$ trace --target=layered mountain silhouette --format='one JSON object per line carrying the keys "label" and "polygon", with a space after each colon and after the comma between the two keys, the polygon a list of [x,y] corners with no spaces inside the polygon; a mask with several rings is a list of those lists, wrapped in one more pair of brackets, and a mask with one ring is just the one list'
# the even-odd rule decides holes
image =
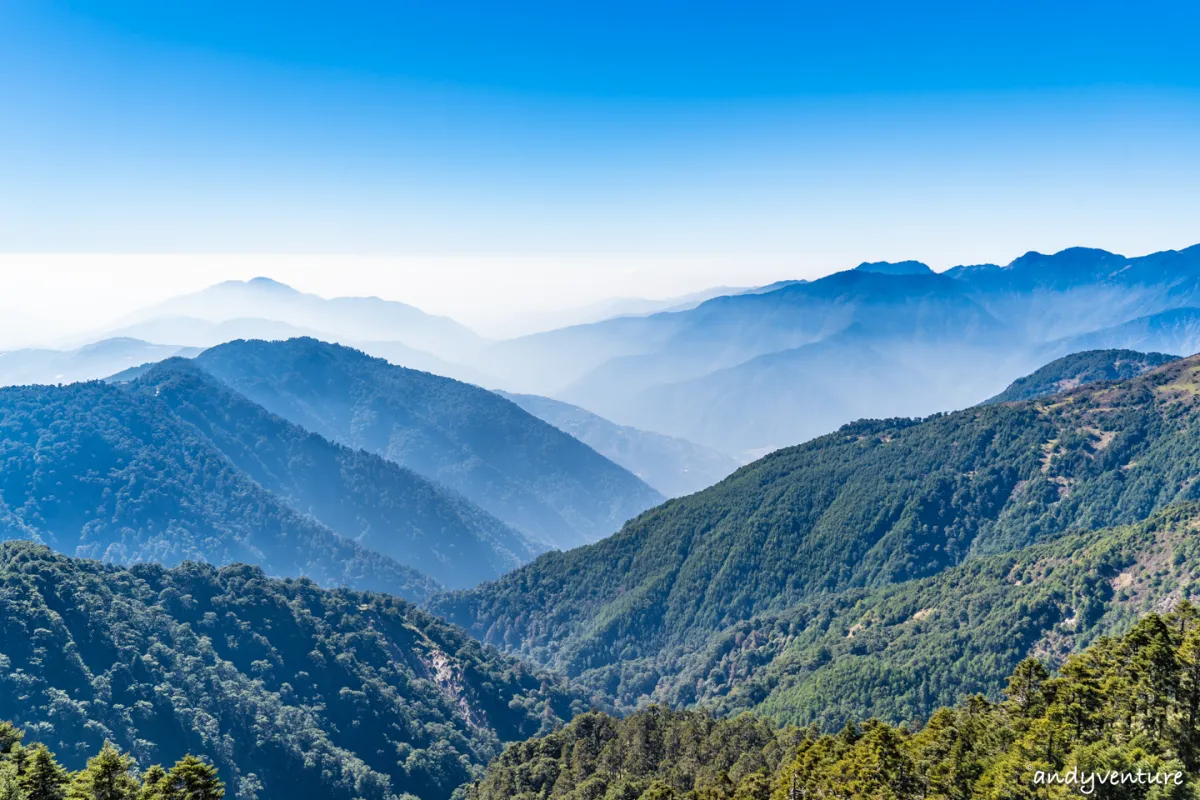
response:
{"label": "layered mountain silhouette", "polygon": [[599,453],[633,473],[667,497],[686,495],[715,484],[738,468],[739,462],[721,452],[678,438],[617,425],[582,408],[545,397],[499,392],[505,397],[532,414],[580,440]]}
{"label": "layered mountain silhouette", "polygon": [[198,354],[200,350],[172,344],[159,344],[132,338],[121,337],[106,339],[71,350],[59,350],[36,348],[0,352],[0,386],[15,385],[69,383],[97,379],[150,362],[160,361],[177,355],[188,357]]}
{"label": "layered mountain silhouette", "polygon": [[1073,248],[1051,255],[1030,252],[1007,265],[961,266],[938,274],[919,262],[870,263],[811,282],[785,282],[759,290],[714,298],[692,309],[582,325],[499,343],[487,350],[488,367],[513,390],[533,392],[580,405],[620,424],[677,436],[744,457],[803,441],[858,417],[921,414],[966,407],[999,393],[1013,380],[1058,357],[1082,350],[1124,348],[1189,355],[1200,345],[1193,310],[1200,307],[1200,246],[1134,258],[1087,248]]}
{"label": "layered mountain silhouette", "polygon": [[155,398],[192,426],[251,479],[298,510],[350,540],[427,574],[448,587],[468,587],[498,577],[546,550],[461,496],[383,457],[339,445],[278,417],[220,383],[189,360],[173,359],[156,366],[128,386],[132,390]]}
{"label": "layered mountain silhouette", "polygon": [[256,338],[290,338],[301,333],[311,333],[337,341],[378,341],[401,342],[409,347],[453,362],[476,353],[484,342],[471,330],[448,318],[428,314],[412,306],[375,297],[343,297],[328,299],[307,293],[262,276],[248,281],[228,281],[189,295],[180,296],[141,311],[119,324],[118,330],[153,333],[157,340],[171,341],[180,336],[197,336],[207,345],[230,340],[224,337],[243,327],[247,335]]}
{"label": "layered mountain silhouette", "polygon": [[566,548],[597,540],[617,530],[624,521],[661,502],[664,497],[632,474],[572,437],[528,413],[510,401],[478,387],[430,374],[398,367],[355,350],[310,339],[297,339],[284,342],[238,341],[210,349],[195,359],[199,366],[271,412],[334,441],[380,455],[455,490],[529,537],[554,547]]}

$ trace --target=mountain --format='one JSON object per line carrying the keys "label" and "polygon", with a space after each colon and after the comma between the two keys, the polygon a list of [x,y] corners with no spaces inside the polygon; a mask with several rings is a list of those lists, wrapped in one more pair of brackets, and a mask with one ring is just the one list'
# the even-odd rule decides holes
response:
{"label": "mountain", "polygon": [[257,484],[340,535],[430,576],[449,588],[468,588],[526,563],[545,550],[461,496],[381,456],[340,446],[274,415],[223,385],[190,361],[174,359],[158,365],[129,385],[131,389],[157,399],[190,425]]}
{"label": "mountain", "polygon": [[925,264],[918,261],[911,260],[900,262],[864,262],[855,269],[860,271],[891,275],[923,275],[932,274],[933,270]]}
{"label": "mountain", "polygon": [[328,338],[329,334],[298,327],[294,325],[276,320],[257,318],[235,318],[218,321],[182,316],[158,317],[124,327],[111,332],[115,336],[122,336],[158,342],[172,342],[200,349],[211,347],[229,341],[244,338],[271,340],[294,338],[298,336],[314,336],[318,338]]}
{"label": "mountain", "polygon": [[1058,347],[1092,349],[1110,346],[1120,346],[1166,352],[1179,355],[1190,355],[1200,352],[1200,308],[1185,307],[1137,318],[1121,324],[1077,336],[1060,343]]}
{"label": "mountain", "polygon": [[[613,359],[559,393],[565,400],[588,398],[597,412],[623,423],[685,438],[734,454],[767,450],[812,438],[856,417],[924,413],[969,405],[990,394],[995,373],[978,368],[984,352],[993,361],[1011,357],[1002,351],[1006,327],[970,298],[955,281],[940,275],[889,275],[855,270],[768,293],[712,301],[689,315],[694,317],[659,354]],[[705,308],[707,319],[696,317]]]}
{"label": "mountain", "polygon": [[231,325],[269,322],[306,330],[323,332],[321,338],[329,337],[341,341],[396,341],[451,361],[457,361],[478,351],[485,344],[475,333],[448,318],[428,314],[412,306],[375,297],[344,297],[329,299],[305,293],[268,278],[261,277],[246,281],[227,281],[195,293],[174,298],[138,312],[122,322],[119,327],[177,324],[179,318]]}
{"label": "mountain", "polygon": [[276,414],[336,442],[380,455],[457,491],[529,537],[554,547],[570,547],[596,540],[616,531],[625,520],[662,501],[662,496],[633,475],[576,440],[492,392],[454,380],[394,366],[351,349],[306,338],[280,342],[235,342],[207,350],[195,363],[237,391]]}
{"label": "mountain", "polygon": [[1200,336],[1183,321],[1169,316],[1148,326],[1169,328],[1160,336],[1148,334],[1132,321],[1200,307],[1200,246],[1133,257],[1076,247],[1050,255],[1030,252],[1006,265],[970,265],[935,273],[919,262],[873,263],[806,283],[780,282],[771,290],[717,297],[688,310],[603,321],[497,343],[486,349],[487,370],[508,391],[540,394],[584,406],[616,423],[684,438],[744,458],[800,442],[862,416],[879,417],[953,410],[983,401],[1050,360],[1079,350],[1122,348],[1189,354]]}
{"label": "mountain", "polygon": [[298,800],[446,800],[458,785],[476,776],[504,743],[546,732],[588,704],[561,681],[483,647],[463,633],[393,596],[320,588],[310,580],[272,580],[256,567],[234,565],[221,568],[189,562],[171,570],[150,563],[124,568],[63,556],[25,541],[0,544],[0,718],[11,719],[75,769],[107,739],[129,752],[144,766],[192,752],[211,758],[228,788],[228,798],[289,797]]}
{"label": "mountain", "polygon": [[986,401],[990,403],[1007,402],[1034,399],[1059,393],[1082,385],[1099,381],[1125,380],[1174,360],[1179,357],[1160,353],[1143,353],[1135,351],[1118,349],[1114,350],[1094,350],[1075,353],[1055,360],[1027,376],[1014,381],[1005,391]]}
{"label": "mountain", "polygon": [[1125,382],[1094,384],[1042,400],[978,406],[921,420],[860,421],[802,445],[781,450],[743,468],[709,490],[671,501],[629,522],[619,533],[599,543],[568,552],[548,554],[488,585],[432,599],[432,608],[482,638],[619,695],[653,694],[662,675],[655,666],[670,655],[702,648],[713,634],[749,620],[849,589],[879,587],[934,576],[967,560],[1055,540],[1069,530],[1133,523],[1176,501],[1200,498],[1200,488],[1193,479],[1200,467],[1194,432],[1200,423],[1200,358],[1175,361]]}
{"label": "mountain", "polygon": [[498,392],[504,397],[540,419],[573,436],[615,463],[627,469],[667,497],[683,496],[711,486],[737,469],[740,463],[718,451],[677,438],[617,425],[582,408],[544,397]]}
{"label": "mountain", "polygon": [[122,563],[154,560],[172,564],[191,558],[224,565],[235,561],[257,564],[276,574],[308,576],[323,584],[347,584],[422,599],[438,587],[437,583],[411,568],[366,549],[293,509],[239,469],[219,450],[154,396],[99,382],[59,386],[9,387],[0,391],[0,536],[35,539],[68,553]]}
{"label": "mountain", "polygon": [[643,316],[666,311],[678,311],[693,308],[710,298],[755,290],[721,286],[663,299],[632,297],[612,297],[580,307],[553,311],[538,311],[522,314],[521,318],[507,323],[506,327],[511,330],[505,336],[525,335],[577,325],[587,324],[620,317]]}
{"label": "mountain", "polygon": [[[189,346],[189,351],[182,354],[191,357],[201,351],[194,348],[206,348],[241,339],[258,339],[272,341],[306,337],[353,346],[375,356],[383,358],[394,364],[478,384],[495,383],[495,379],[478,370],[446,360],[398,341],[359,341],[332,333],[305,328],[276,320],[259,318],[237,318],[216,322],[192,317],[173,316],[155,318],[119,329],[112,334],[159,342],[171,342]],[[113,373],[87,374],[88,379]],[[161,356],[147,361],[163,360]]]}
{"label": "mountain", "polygon": [[1172,613],[1149,613],[1118,638],[1101,640],[1068,660],[1054,677],[1038,659],[1026,659],[1010,671],[1002,697],[968,696],[935,712],[923,727],[893,726],[876,718],[850,720],[839,732],[774,727],[750,714],[723,721],[698,712],[673,712],[654,705],[620,720],[599,712],[581,715],[560,731],[509,747],[465,793],[466,800],[509,800],[515,798],[621,797],[631,800],[837,798],[848,800],[895,800],[1021,798],[1091,796],[1114,798],[1190,797],[1200,788],[1199,684],[1195,672],[1200,644],[1196,607],[1182,603]]}
{"label": "mountain", "polygon": [[0,386],[15,385],[68,383],[98,379],[149,362],[157,362],[176,355],[187,356],[195,355],[200,351],[176,345],[162,345],[130,338],[111,338],[72,350],[30,349],[0,352]]}
{"label": "mountain", "polygon": [[623,678],[655,668],[665,675],[652,697],[679,705],[695,704],[733,715],[748,708],[785,723],[816,724],[833,731],[852,719],[873,716],[895,722],[927,720],[936,708],[974,694],[998,697],[1004,676],[1031,655],[1055,669],[1071,654],[1105,636],[1124,633],[1138,616],[1172,607],[1181,599],[1200,597],[1196,536],[1200,509],[1195,502],[1169,507],[1146,521],[1110,529],[1070,533],[1052,541],[1001,554],[973,558],[930,578],[872,588],[853,589],[756,617],[721,631],[696,652],[622,666]]}

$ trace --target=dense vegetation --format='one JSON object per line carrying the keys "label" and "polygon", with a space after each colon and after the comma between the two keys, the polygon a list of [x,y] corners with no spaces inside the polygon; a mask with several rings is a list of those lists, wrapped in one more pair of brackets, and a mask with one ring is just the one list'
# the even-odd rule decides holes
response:
{"label": "dense vegetation", "polygon": [[413,569],[363,547],[296,510],[241,471],[193,426],[182,420],[152,394],[132,392],[122,387],[97,382],[66,385],[0,388],[0,538],[31,538],[68,553],[120,562],[157,561],[172,564],[188,558],[223,564],[237,561],[260,565],[275,574],[306,575],[321,583],[387,591],[416,600],[437,589],[437,583]]}
{"label": "dense vegetation", "polygon": [[1040,398],[1099,381],[1124,380],[1135,377],[1149,370],[1177,359],[1177,356],[1160,353],[1143,353],[1131,350],[1112,349],[1077,352],[1052,361],[1029,375],[1016,380],[1003,392],[989,399],[989,403],[1010,402]]}
{"label": "dense vegetation", "polygon": [[779,721],[836,728],[853,719],[875,716],[893,722],[927,720],[934,709],[973,693],[998,694],[1004,676],[1032,652],[1053,665],[1100,636],[1124,631],[1141,615],[1200,594],[1200,506],[1185,503],[1132,526],[1075,534],[1008,554],[975,558],[930,578],[877,588],[851,590],[741,622],[715,635],[701,649],[672,648],[652,659],[635,660],[587,674],[588,680],[615,693],[626,707],[652,699],[679,706],[700,704],[728,714],[751,708]]}
{"label": "dense vegetation", "polygon": [[[547,555],[489,585],[435,599],[434,608],[479,636],[577,676],[592,673],[613,689],[613,668],[631,662],[654,663],[674,650],[701,648],[712,635],[745,621],[848,589],[870,589],[936,574],[973,556],[1008,552],[1079,529],[1135,522],[1176,501],[1200,496],[1194,477],[1200,470],[1199,360],[1181,360],[1124,383],[1085,387],[1047,400],[983,406],[923,420],[867,421],[850,425],[829,436],[764,457],[707,491],[665,504],[630,522],[618,535],[590,547]],[[640,669],[637,683],[619,691],[627,697],[653,693],[661,674]]]}
{"label": "dense vegetation", "polygon": [[0,544],[0,718],[10,718],[75,769],[107,739],[144,764],[173,761],[189,752],[205,755],[219,768],[233,798],[382,799],[411,794],[426,800],[445,798],[500,750],[501,744],[546,732],[587,705],[556,680],[482,647],[464,633],[391,596],[320,588],[310,580],[272,580],[256,567],[240,565],[220,569],[190,562],[173,569],[148,564],[125,568],[61,556],[30,542]]}
{"label": "dense vegetation", "polygon": [[188,361],[177,359],[155,366],[147,374],[129,384],[129,388],[155,397],[198,431],[249,477],[302,513],[308,514],[339,534],[435,578],[445,586],[466,588],[496,577],[528,561],[544,550],[461,496],[379,456],[338,445],[274,415],[226,387]]}
{"label": "dense vegetation", "polygon": [[473,385],[396,366],[348,348],[303,338],[282,342],[238,341],[210,349],[196,359],[199,365],[268,410],[335,441],[376,453],[456,490],[522,532],[551,546],[570,547],[613,533],[627,519],[664,499],[645,483],[574,438],[531,415],[506,399]]}
{"label": "dense vegetation", "polygon": [[[1023,661],[1011,673],[1001,703],[976,695],[936,712],[922,728],[893,727],[876,719],[847,723],[838,734],[792,728],[777,731],[750,715],[717,722],[701,712],[671,712],[655,706],[620,721],[601,714],[586,714],[549,736],[511,746],[464,795],[471,800],[787,800],[791,798],[841,798],[845,800],[985,800],[1079,797],[1081,792],[1099,798],[1192,798],[1200,788],[1200,611],[1184,602],[1172,614],[1148,614],[1121,638],[1104,638],[1068,660],[1054,678],[1037,658]],[[1037,774],[1059,776],[1072,784],[1049,784]],[[1131,776],[1113,786],[1113,771]]]}
{"label": "dense vegetation", "polygon": [[64,769],[44,745],[26,746],[22,743],[24,732],[10,723],[0,721],[0,797],[4,800],[221,800],[224,796],[224,785],[213,766],[191,755],[183,756],[169,771],[156,764],[140,771],[132,758],[106,742],[97,755],[87,761],[86,766],[74,772]]}

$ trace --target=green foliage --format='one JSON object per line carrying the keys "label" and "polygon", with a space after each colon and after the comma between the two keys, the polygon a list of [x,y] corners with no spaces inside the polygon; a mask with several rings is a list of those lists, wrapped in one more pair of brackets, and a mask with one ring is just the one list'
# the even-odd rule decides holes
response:
{"label": "green foliage", "polygon": [[[1093,385],[1045,400],[982,406],[922,420],[863,421],[801,446],[775,452],[702,493],[669,502],[628,523],[620,533],[590,547],[546,555],[491,584],[431,600],[433,609],[481,637],[604,690],[629,707],[654,698],[686,703],[711,695],[712,674],[688,674],[704,684],[687,688],[679,678],[695,655],[711,647],[741,648],[742,641],[727,642],[726,632],[763,639],[819,638],[834,616],[844,618],[855,603],[869,596],[888,598],[888,587],[931,578],[961,563],[963,583],[975,573],[986,595],[974,607],[942,606],[962,630],[976,630],[971,617],[1009,603],[1005,564],[980,558],[1060,539],[1069,532],[1137,522],[1172,503],[1200,497],[1194,477],[1200,470],[1200,361],[1187,358],[1122,383]],[[931,665],[920,658],[856,663],[855,659],[833,659],[834,646],[805,652],[813,667],[826,664],[830,690],[817,689],[806,713],[833,696],[846,705],[830,716],[860,716],[885,686],[919,687],[889,710],[901,719],[925,715],[936,705],[954,701],[945,682],[961,674],[959,657],[971,656],[965,690],[990,690],[1042,634],[1062,620],[1060,612],[1072,601],[1089,629],[1107,600],[1102,580],[1078,573],[1079,597],[1032,595],[1014,616],[997,615],[970,640],[942,641]],[[723,683],[739,684],[774,656],[762,652],[732,667]],[[888,620],[905,610],[905,620],[928,607],[896,599],[880,612]],[[854,635],[852,657],[870,650],[870,639]],[[987,653],[1002,653],[995,663],[986,664]],[[866,677],[865,688],[846,690]]]}
{"label": "green foliage", "polygon": [[240,470],[193,427],[153,396],[97,382],[62,386],[13,387],[0,389],[0,538],[30,538],[69,553],[119,562],[156,561],[174,564],[190,558],[222,565],[236,561],[257,564],[278,574],[306,575],[324,584],[349,584],[359,588],[391,591],[413,599],[425,598],[438,584],[413,569],[363,547],[298,512]]}
{"label": "green foliage", "polygon": [[[816,798],[851,800],[997,800],[1078,797],[1090,774],[1131,773],[1171,774],[1155,783],[1091,784],[1089,794],[1099,798],[1186,798],[1200,790],[1200,697],[1195,676],[1200,673],[1200,613],[1184,602],[1172,614],[1148,614],[1120,638],[1103,638],[1068,660],[1053,679],[1036,661],[1023,662],[1010,678],[1007,699],[996,704],[976,695],[951,708],[942,708],[917,733],[873,719],[847,724],[839,734],[771,728],[749,714],[718,722],[702,712],[670,712],[655,706],[618,721],[601,714],[586,714],[552,735],[509,747],[463,795],[469,800],[537,800],[599,798],[714,800]],[[1049,785],[1038,781],[1037,772],[1079,776],[1075,785]]]}
{"label": "green foliage", "polygon": [[[310,580],[272,580],[256,567],[241,565],[220,568],[188,562],[172,570],[152,564],[123,568],[56,555],[44,547],[24,542],[0,544],[0,716],[17,720],[30,740],[53,748],[70,767],[83,768],[85,758],[110,740],[142,764],[180,758],[189,752],[206,754],[229,783],[231,795],[240,799],[286,797],[298,800],[385,799],[410,793],[426,800],[445,798],[499,752],[503,743],[546,732],[588,705],[561,680],[534,671],[483,646],[399,598],[347,590],[323,590]],[[186,759],[166,776],[156,773],[143,790],[143,800],[210,797],[192,787],[201,768]],[[121,787],[119,755],[103,748],[84,777],[70,784],[72,794],[102,785]],[[14,729],[0,725],[0,751],[20,752],[24,761],[42,750],[22,748]]]}
{"label": "green foliage", "polygon": [[0,748],[0,800],[222,800],[226,792],[214,766],[190,754],[185,756],[169,771],[155,764],[139,775],[134,758],[118,750],[111,742],[105,741],[98,755],[88,760],[85,768],[73,773],[60,766],[49,749],[40,744],[26,751],[19,743],[24,733],[8,722],[0,722],[0,730],[10,735],[11,746]]}
{"label": "green foliage", "polygon": [[196,358],[196,364],[270,411],[334,441],[383,456],[455,490],[530,537],[556,547],[571,547],[609,535],[628,519],[664,499],[641,480],[572,437],[522,410],[515,404],[477,386],[397,366],[352,349],[300,337],[284,342],[236,341],[213,348]]}
{"label": "green foliage", "polygon": [[1035,399],[1059,393],[1083,385],[1100,381],[1126,380],[1175,360],[1179,357],[1162,353],[1142,353],[1137,351],[1120,349],[1090,350],[1071,354],[1053,361],[1030,374],[1013,382],[1005,391],[985,402],[990,403],[1011,402]]}

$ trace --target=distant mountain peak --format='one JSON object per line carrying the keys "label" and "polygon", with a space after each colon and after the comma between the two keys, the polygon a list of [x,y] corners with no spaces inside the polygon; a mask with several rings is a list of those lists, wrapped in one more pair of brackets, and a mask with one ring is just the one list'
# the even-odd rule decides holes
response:
{"label": "distant mountain peak", "polygon": [[910,260],[899,262],[864,262],[855,268],[858,271],[892,275],[921,275],[934,274],[932,268],[920,261]]}
{"label": "distant mountain peak", "polygon": [[1091,267],[1106,261],[1113,260],[1126,261],[1125,256],[1100,249],[1079,246],[1064,249],[1053,254],[1044,254],[1037,251],[1030,251],[1019,257],[1009,264],[1007,268],[1014,269],[1045,264],[1052,264],[1059,267]]}

